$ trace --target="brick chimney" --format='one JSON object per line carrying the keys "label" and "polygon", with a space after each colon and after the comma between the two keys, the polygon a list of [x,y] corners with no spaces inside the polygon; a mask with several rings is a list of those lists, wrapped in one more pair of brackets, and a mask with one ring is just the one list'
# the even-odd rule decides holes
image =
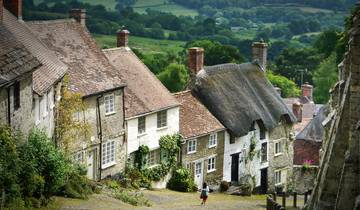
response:
{"label": "brick chimney", "polygon": [[298,102],[297,102],[292,105],[293,113],[297,119],[297,122],[302,122],[302,104]]}
{"label": "brick chimney", "polygon": [[128,30],[124,29],[123,29],[117,32],[117,47],[128,47],[128,40],[130,32]]}
{"label": "brick chimney", "polygon": [[86,26],[86,9],[71,9],[69,13],[71,19],[72,18],[73,18],[83,26]]}
{"label": "brick chimney", "polygon": [[263,69],[265,71],[266,71],[267,59],[267,51],[268,45],[263,41],[259,41],[261,42],[254,42],[252,45],[252,60],[253,62],[258,61],[260,65]]}
{"label": "brick chimney", "polygon": [[302,88],[302,96],[305,97],[306,97],[312,101],[313,99],[313,86],[308,84],[309,83],[305,83],[304,85],[303,83],[301,90]]}
{"label": "brick chimney", "polygon": [[20,20],[22,20],[22,0],[4,0],[3,5],[4,3],[4,7],[8,10]]}
{"label": "brick chimney", "polygon": [[193,76],[197,74],[198,72],[204,68],[204,48],[194,47],[188,49],[189,58],[188,62],[188,66],[190,70],[190,72]]}

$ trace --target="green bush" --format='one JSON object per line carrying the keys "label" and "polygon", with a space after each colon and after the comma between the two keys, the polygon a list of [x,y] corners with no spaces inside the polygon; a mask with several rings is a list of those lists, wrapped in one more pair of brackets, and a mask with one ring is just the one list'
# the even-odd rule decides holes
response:
{"label": "green bush", "polygon": [[167,185],[167,186],[169,189],[178,191],[183,192],[193,192],[197,191],[197,187],[195,183],[191,172],[187,169],[181,167],[176,170],[173,171],[172,177],[169,181]]}

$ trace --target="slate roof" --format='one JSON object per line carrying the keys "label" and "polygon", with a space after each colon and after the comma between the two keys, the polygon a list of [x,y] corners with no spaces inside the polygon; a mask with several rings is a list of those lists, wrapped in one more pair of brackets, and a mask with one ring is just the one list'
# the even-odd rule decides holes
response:
{"label": "slate roof", "polygon": [[39,61],[18,41],[14,37],[4,26],[5,25],[0,24],[0,87],[5,85],[28,73],[32,72],[41,65]]}
{"label": "slate roof", "polygon": [[207,109],[190,91],[185,91],[181,92],[174,94],[174,95],[181,104],[180,109],[180,134],[186,139],[194,137],[201,136],[214,132],[226,129]]}
{"label": "slate roof", "polygon": [[317,114],[311,121],[301,132],[297,134],[296,139],[306,140],[315,141],[322,141],[324,134],[324,128],[322,124],[322,123],[326,118],[329,112],[329,108],[327,106],[322,106]]}
{"label": "slate roof", "polygon": [[228,129],[230,133],[236,136],[244,136],[250,131],[252,123],[257,120],[261,120],[268,131],[277,126],[279,121],[283,116],[290,123],[296,122],[296,119],[292,112],[288,109],[279,95],[268,80],[265,74],[257,64],[247,63],[243,64],[225,64],[208,67],[206,67],[197,74],[193,90],[200,100],[219,121]]}
{"label": "slate roof", "polygon": [[67,20],[39,21],[27,23],[37,36],[52,50],[53,50],[60,59],[69,66],[70,88],[72,91],[80,93],[84,97],[126,86],[118,73],[109,62],[103,53],[97,46],[95,41],[87,29],[79,23],[72,19]]}
{"label": "slate roof", "polygon": [[20,21],[13,15],[9,11],[4,8],[3,12],[3,24],[6,29],[20,42],[25,46],[26,50],[39,60],[42,65],[33,72],[33,89],[37,94],[42,95],[55,83],[61,79],[65,74],[67,70],[67,66],[58,59],[54,52],[50,50],[38,39],[24,22]]}
{"label": "slate roof", "polygon": [[176,100],[161,82],[157,78],[128,47],[118,47],[120,48],[107,49],[109,50],[102,50],[116,70],[115,72],[121,76],[127,84],[125,91],[125,115],[127,119],[152,112],[167,109],[172,107],[179,106],[179,104]]}

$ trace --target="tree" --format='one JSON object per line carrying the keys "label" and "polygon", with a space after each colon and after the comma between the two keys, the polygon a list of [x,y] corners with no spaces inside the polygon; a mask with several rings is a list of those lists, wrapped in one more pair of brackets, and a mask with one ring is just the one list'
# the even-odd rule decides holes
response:
{"label": "tree", "polygon": [[295,97],[300,95],[300,90],[298,86],[296,85],[294,81],[290,80],[283,76],[274,74],[272,71],[267,71],[267,76],[271,83],[275,86],[280,88],[281,90],[282,97],[286,98],[289,97]]}
{"label": "tree", "polygon": [[182,91],[185,87],[186,84],[188,80],[188,72],[185,66],[181,64],[173,63],[166,67],[164,71],[158,74],[157,76],[162,83],[166,86],[169,91],[174,92]]}
{"label": "tree", "polygon": [[335,30],[327,30],[323,32],[322,32],[316,41],[315,40],[314,46],[319,52],[324,54],[326,58],[327,57],[330,56],[332,53],[336,48],[338,41],[340,38],[340,34]]}
{"label": "tree", "polygon": [[334,84],[336,83],[338,74],[337,73],[336,54],[332,53],[327,59],[323,61],[315,71],[314,73],[314,77],[313,78],[315,87],[314,92],[314,98],[317,104],[318,103],[327,103],[329,99],[330,96],[329,91]]}

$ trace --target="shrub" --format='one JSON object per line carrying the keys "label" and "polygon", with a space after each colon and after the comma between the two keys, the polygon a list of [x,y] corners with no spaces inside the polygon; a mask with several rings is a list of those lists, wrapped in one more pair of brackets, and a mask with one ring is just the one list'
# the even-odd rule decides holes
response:
{"label": "shrub", "polygon": [[127,192],[129,191],[122,190],[124,191],[119,191],[115,193],[115,198],[120,200],[126,203],[128,203],[135,206],[152,206],[146,198],[144,198],[143,194],[134,194]]}
{"label": "shrub", "polygon": [[224,192],[228,190],[229,188],[229,182],[225,181],[222,181],[220,184],[220,192]]}
{"label": "shrub", "polygon": [[192,192],[197,191],[197,187],[195,183],[191,172],[187,169],[181,167],[176,170],[174,170],[172,176],[167,185],[168,188],[174,190],[182,192]]}

